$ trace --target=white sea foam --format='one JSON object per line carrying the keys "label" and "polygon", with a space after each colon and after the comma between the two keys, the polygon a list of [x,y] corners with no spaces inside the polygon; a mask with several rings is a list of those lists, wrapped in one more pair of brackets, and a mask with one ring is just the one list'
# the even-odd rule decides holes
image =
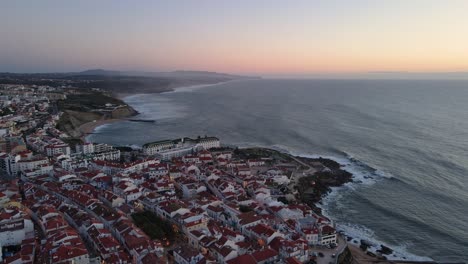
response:
{"label": "white sea foam", "polygon": [[128,146],[135,150],[142,149],[142,146],[134,144],[132,144]]}
{"label": "white sea foam", "polygon": [[[382,170],[373,168],[355,158],[352,154],[344,153],[344,156],[337,156],[323,155],[300,153],[289,147],[282,145],[275,145],[271,146],[265,146],[297,156],[309,158],[325,158],[333,160],[341,164],[345,170],[353,174],[353,181],[345,184],[339,187],[332,187],[331,192],[326,195],[319,206],[322,210],[323,214],[331,219],[337,219],[334,215],[329,212],[329,207],[332,202],[340,211],[353,212],[353,208],[344,208],[343,204],[339,203],[340,199],[344,198],[347,192],[357,190],[363,186],[368,186],[376,183],[376,182],[385,178],[393,178],[391,174]],[[377,239],[374,231],[362,225],[351,223],[346,223],[337,222],[337,229],[343,232],[354,239],[349,242],[359,246],[361,239],[371,242],[374,245],[367,250],[374,253],[380,248],[380,245],[388,245],[394,252],[390,255],[385,256],[391,260],[400,260],[402,259],[416,261],[431,261],[432,259],[415,255],[408,252],[409,244],[391,245]],[[247,147],[259,144],[242,144]],[[354,240],[358,243],[353,243]]]}
{"label": "white sea foam", "polygon": [[93,133],[98,133],[103,130],[104,130],[108,127],[112,125],[111,123],[106,123],[102,124],[94,128]]}
{"label": "white sea foam", "polygon": [[[324,197],[320,206],[324,215],[332,219],[337,219],[330,211],[328,206],[333,202],[338,210],[339,211],[343,211],[352,212],[350,208],[345,208],[339,201],[350,191],[356,191],[362,186],[371,185],[384,178],[393,178],[391,174],[381,170],[377,170],[348,155],[346,158],[329,156],[321,156],[323,158],[328,158],[336,161],[345,167],[343,168],[353,174],[353,182],[350,182],[340,187],[335,187],[331,188],[331,192]],[[348,236],[352,237],[353,241],[357,241],[357,245],[359,245],[361,239],[371,242],[374,246],[368,249],[370,251],[374,253],[380,248],[380,245],[387,245],[394,251],[393,254],[385,256],[389,259],[396,260],[403,259],[417,261],[430,261],[432,259],[415,255],[408,252],[408,248],[409,244],[391,245],[376,238],[374,231],[362,225],[351,223],[341,222],[337,222],[337,229],[344,232]],[[321,155],[298,155],[314,158],[318,158]]]}
{"label": "white sea foam", "polygon": [[[147,119],[158,120],[172,118],[180,118],[185,115],[187,110],[185,106],[176,103],[169,98],[164,97],[159,94],[139,94],[126,97],[125,102],[130,105],[140,113],[138,117],[140,118]],[[147,100],[150,95],[151,100]]]}
{"label": "white sea foam", "polygon": [[191,85],[189,86],[176,87],[173,91],[165,92],[164,93],[164,94],[171,93],[191,92],[192,92],[203,88],[220,85],[227,83],[235,81],[233,80],[229,81],[210,84]]}
{"label": "white sea foam", "polygon": [[414,261],[431,261],[432,259],[427,257],[423,257],[412,254],[408,252],[408,248],[411,244],[390,245],[377,239],[373,230],[369,229],[364,226],[355,224],[347,223],[337,223],[337,229],[344,232],[348,236],[352,238],[352,240],[347,242],[359,246],[362,239],[373,245],[367,249],[369,251],[375,253],[380,249],[380,245],[386,245],[393,250],[393,253],[389,255],[384,255],[390,260],[402,260],[402,259]]}

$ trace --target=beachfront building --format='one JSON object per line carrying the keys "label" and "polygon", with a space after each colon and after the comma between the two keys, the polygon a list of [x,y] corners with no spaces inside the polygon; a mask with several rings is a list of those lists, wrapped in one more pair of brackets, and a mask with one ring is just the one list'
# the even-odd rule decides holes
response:
{"label": "beachfront building", "polygon": [[337,242],[337,234],[336,230],[332,227],[328,225],[326,225],[322,227],[321,231],[320,240],[320,244],[323,245],[336,244]]}
{"label": "beachfront building", "polygon": [[149,155],[154,155],[162,151],[167,150],[168,150],[175,147],[177,143],[173,143],[175,142],[171,140],[164,140],[162,141],[158,141],[150,143],[144,144],[143,146],[143,150],[144,154]]}
{"label": "beachfront building", "polygon": [[116,149],[114,149],[109,151],[103,152],[96,152],[89,156],[91,156],[93,160],[109,160],[111,161],[120,160],[120,150]]}
{"label": "beachfront building", "polygon": [[89,142],[81,145],[80,144],[76,145],[76,151],[77,153],[88,154],[94,153],[94,144]]}
{"label": "beachfront building", "polygon": [[215,137],[209,137],[205,136],[207,137],[194,139],[188,138],[184,138],[172,140],[166,140],[149,143],[143,145],[143,153],[146,155],[155,155],[159,158],[163,160],[169,160],[176,157],[182,157],[193,153],[203,149],[209,149],[213,148],[220,147],[220,140]]}
{"label": "beachfront building", "polygon": [[164,150],[160,152],[155,155],[156,157],[162,160],[169,160],[173,158],[180,157],[190,154],[196,151],[197,151],[198,147],[194,146],[189,146],[187,147],[182,147],[173,149],[165,150]]}
{"label": "beachfront building", "polygon": [[100,144],[86,143],[81,145],[76,145],[76,153],[75,157],[80,158],[84,158],[90,160],[113,161],[120,160],[120,156],[121,154],[119,149],[114,149],[114,147],[110,145],[104,144]]}
{"label": "beachfront building", "polygon": [[94,147],[94,153],[99,153],[112,151],[115,148],[111,145],[106,144],[102,143],[98,143],[100,144],[94,144],[93,149]]}
{"label": "beachfront building", "polygon": [[219,148],[220,146],[220,140],[216,137],[209,137],[205,136],[204,138],[199,138],[195,140],[196,144],[200,145],[202,147],[207,150],[210,149],[215,148]]}

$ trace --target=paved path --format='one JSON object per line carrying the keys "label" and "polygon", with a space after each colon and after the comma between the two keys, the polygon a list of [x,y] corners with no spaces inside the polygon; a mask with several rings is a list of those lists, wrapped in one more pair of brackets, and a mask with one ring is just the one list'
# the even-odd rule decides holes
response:
{"label": "paved path", "polygon": [[[313,249],[313,251],[318,253],[319,252],[323,253],[324,257],[317,257],[317,264],[323,264],[336,263],[336,256],[343,251],[347,244],[345,240],[340,236],[338,236],[338,245],[336,248],[332,249],[325,248],[321,249]],[[333,254],[335,254],[335,257],[333,257]]]}
{"label": "paved path", "polygon": [[316,171],[316,169],[302,161],[295,157],[291,156],[289,156],[293,159],[298,163],[303,166],[309,168],[303,171],[301,170],[292,172],[290,179],[290,183],[289,183],[288,187],[292,194],[293,192],[294,194],[294,188],[298,183],[300,178],[309,175],[313,175]]}

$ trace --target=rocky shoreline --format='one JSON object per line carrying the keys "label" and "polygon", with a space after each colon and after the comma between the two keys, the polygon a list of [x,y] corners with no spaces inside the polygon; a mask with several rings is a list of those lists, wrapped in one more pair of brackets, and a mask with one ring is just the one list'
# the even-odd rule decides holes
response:
{"label": "rocky shoreline", "polygon": [[321,209],[317,206],[327,194],[331,192],[331,187],[339,187],[345,184],[353,181],[353,174],[345,170],[343,170],[341,165],[337,162],[333,160],[325,158],[317,158],[295,157],[315,169],[314,173],[300,178],[297,185],[297,189],[303,202],[314,208],[317,212],[321,213]]}
{"label": "rocky shoreline", "polygon": [[[353,182],[353,174],[345,170],[343,165],[336,161],[329,158],[321,158],[323,157],[313,158],[296,156],[283,152],[266,148],[247,148],[242,150],[251,154],[245,154],[245,158],[260,158],[268,156],[274,160],[282,159],[286,163],[296,163],[298,170],[305,172],[303,175],[296,174],[296,180],[292,179],[290,188],[298,199],[298,201],[307,204],[318,214],[322,214],[322,209],[318,206],[326,196],[331,192],[333,187],[340,187],[348,183]],[[350,257],[360,263],[409,263],[404,256],[399,260],[387,261],[387,257],[393,256],[395,252],[388,246],[381,244],[375,244],[364,239],[353,238],[343,233],[348,243]],[[436,263],[434,262],[416,262],[413,263]]]}
{"label": "rocky shoreline", "polygon": [[280,151],[267,148],[255,147],[251,148],[235,149],[241,157],[246,159],[269,158],[276,162],[280,161],[286,165],[291,164],[297,166],[296,170],[301,173],[294,173],[290,175],[291,182],[289,188],[297,197],[299,201],[305,203],[317,212],[321,214],[321,209],[316,205],[330,192],[332,187],[338,187],[353,181],[353,174],[343,169],[341,164],[331,159],[319,157],[320,158],[311,158],[296,156]]}

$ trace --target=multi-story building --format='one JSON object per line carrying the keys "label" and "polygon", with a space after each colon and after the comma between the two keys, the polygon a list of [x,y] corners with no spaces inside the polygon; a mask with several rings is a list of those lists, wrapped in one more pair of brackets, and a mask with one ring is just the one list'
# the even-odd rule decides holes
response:
{"label": "multi-story building", "polygon": [[114,149],[112,145],[104,144],[105,143],[102,143],[98,144],[94,144],[93,149],[94,147],[94,153],[97,153],[106,152],[110,151]]}
{"label": "multi-story building", "polygon": [[34,237],[34,227],[33,223],[26,214],[22,212],[17,210],[3,209],[0,213],[2,217],[0,220],[0,241],[2,246],[20,245],[23,240]]}
{"label": "multi-story building", "polygon": [[75,148],[77,153],[88,154],[94,153],[95,149],[94,144],[92,143],[87,143],[80,145],[76,145],[76,147]]}
{"label": "multi-story building", "polygon": [[181,157],[195,152],[202,149],[209,149],[213,148],[220,147],[220,140],[215,137],[206,137],[202,138],[193,139],[189,138],[184,138],[172,140],[167,140],[154,142],[143,145],[143,150],[144,154],[149,155],[156,155],[160,158],[165,160],[170,159],[176,157]]}
{"label": "multi-story building", "polygon": [[50,157],[63,154],[66,155],[70,155],[71,152],[68,144],[52,144],[54,145],[49,145],[45,147],[46,154]]}

